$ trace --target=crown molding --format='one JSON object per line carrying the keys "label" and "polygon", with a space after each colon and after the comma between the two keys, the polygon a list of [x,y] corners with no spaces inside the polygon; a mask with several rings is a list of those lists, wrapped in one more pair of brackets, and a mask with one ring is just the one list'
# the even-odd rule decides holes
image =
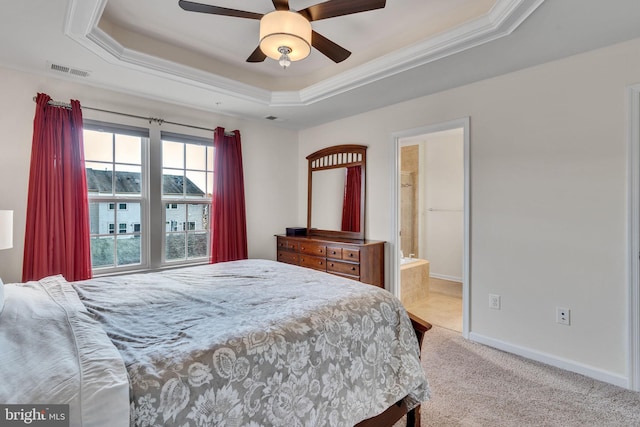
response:
{"label": "crown molding", "polygon": [[399,73],[412,69],[511,34],[530,14],[542,4],[545,0],[498,0],[489,13],[482,17],[393,53],[386,55],[336,76],[313,85],[301,90],[300,98],[303,105],[309,105]]}
{"label": "crown molding", "polygon": [[108,0],[70,0],[64,30],[66,35],[108,62],[222,94],[236,97],[262,105],[274,107],[307,106],[371,83],[426,64],[511,34],[516,28],[542,4],[545,0],[498,0],[487,15],[474,20],[398,51],[371,61],[297,91],[271,91],[230,79],[225,77],[126,48],[97,26]]}
{"label": "crown molding", "polygon": [[166,78],[193,86],[236,97],[263,105],[270,105],[271,91],[263,89],[191,67],[126,48],[104,31],[97,26],[108,0],[71,0],[65,24],[65,35],[71,38],[109,63]]}

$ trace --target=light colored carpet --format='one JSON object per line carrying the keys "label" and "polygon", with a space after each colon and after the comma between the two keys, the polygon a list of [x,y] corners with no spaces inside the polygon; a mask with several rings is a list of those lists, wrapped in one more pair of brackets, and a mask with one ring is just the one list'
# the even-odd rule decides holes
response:
{"label": "light colored carpet", "polygon": [[425,336],[422,352],[423,365],[432,391],[431,400],[422,404],[422,427],[477,426],[506,427],[544,426],[581,427],[617,427],[640,426],[640,394],[513,355],[465,340],[459,333],[435,325]]}

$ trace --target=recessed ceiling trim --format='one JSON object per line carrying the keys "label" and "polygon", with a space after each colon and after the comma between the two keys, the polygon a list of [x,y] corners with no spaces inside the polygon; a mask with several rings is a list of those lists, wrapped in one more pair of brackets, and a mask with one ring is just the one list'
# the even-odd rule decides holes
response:
{"label": "recessed ceiling trim", "polygon": [[173,80],[210,90],[213,88],[217,93],[234,96],[264,105],[269,105],[271,97],[271,91],[263,89],[214,74],[123,47],[113,38],[99,28],[94,28],[87,36],[87,40],[91,41],[109,55],[106,59],[113,63],[121,64],[144,72],[148,72],[161,77],[171,75]]}
{"label": "recessed ceiling trim", "polygon": [[530,14],[542,4],[545,0],[498,0],[488,15],[474,20],[421,42],[415,44],[395,53],[389,54],[358,67],[301,90],[300,98],[303,105],[309,105],[399,73],[460,52],[511,34]]}
{"label": "recessed ceiling trim", "polygon": [[276,107],[307,106],[402,72],[460,52],[510,34],[532,13],[542,4],[545,0],[498,0],[487,15],[396,52],[387,55],[297,91],[270,91],[207,72],[126,48],[97,26],[108,0],[71,0],[68,10],[65,34],[110,63],[117,64],[222,94],[229,95],[260,104]]}
{"label": "recessed ceiling trim", "polygon": [[221,94],[233,96],[263,105],[269,105],[271,100],[271,92],[267,90],[243,83],[214,74],[126,48],[104,31],[97,26],[108,0],[72,0],[68,12],[65,34],[108,62],[113,64],[120,65],[143,72],[151,73],[158,76],[174,80]]}

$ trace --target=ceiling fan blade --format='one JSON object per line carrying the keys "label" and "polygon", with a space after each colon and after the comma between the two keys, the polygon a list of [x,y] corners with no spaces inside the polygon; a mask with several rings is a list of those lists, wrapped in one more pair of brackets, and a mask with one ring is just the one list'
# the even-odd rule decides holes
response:
{"label": "ceiling fan blade", "polygon": [[314,21],[346,15],[373,10],[384,8],[386,4],[386,0],[331,0],[314,5],[300,11],[298,11],[310,21]]}
{"label": "ceiling fan blade", "polygon": [[338,45],[315,31],[312,31],[312,46],[332,60],[337,63],[341,62],[347,59],[351,54],[351,52]]}
{"label": "ceiling fan blade", "polygon": [[179,5],[183,10],[188,11],[212,14],[217,15],[236,17],[252,19],[262,19],[263,14],[227,8],[192,2],[184,0],[180,0]]}
{"label": "ceiling fan blade", "polygon": [[262,62],[266,59],[266,55],[262,52],[259,45],[247,59],[246,62],[256,63],[258,62]]}
{"label": "ceiling fan blade", "polygon": [[274,6],[276,10],[280,11],[285,10],[283,11],[288,11],[289,9],[289,4],[288,0],[272,0]]}

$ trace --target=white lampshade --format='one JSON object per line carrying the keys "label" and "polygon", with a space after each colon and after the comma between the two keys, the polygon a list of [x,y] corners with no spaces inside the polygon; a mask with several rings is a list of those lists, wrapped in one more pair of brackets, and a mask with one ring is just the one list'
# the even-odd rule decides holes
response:
{"label": "white lampshade", "polygon": [[13,210],[0,210],[0,249],[8,249],[13,247]]}
{"label": "white lampshade", "polygon": [[291,51],[288,55],[291,61],[297,61],[306,58],[310,53],[312,28],[310,22],[297,12],[287,11],[274,11],[262,16],[260,23],[260,49],[267,56],[276,60],[279,60],[282,54],[279,50],[280,47],[288,47]]}

